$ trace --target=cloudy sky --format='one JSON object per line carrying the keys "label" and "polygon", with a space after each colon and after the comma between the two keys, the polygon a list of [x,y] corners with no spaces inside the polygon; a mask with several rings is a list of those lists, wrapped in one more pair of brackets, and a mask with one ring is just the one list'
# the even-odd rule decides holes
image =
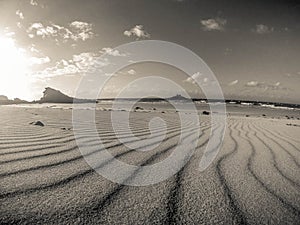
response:
{"label": "cloudy sky", "polygon": [[[196,0],[86,0],[0,0],[0,93],[12,98],[17,97],[25,99],[39,99],[44,88],[48,86],[58,89],[73,96],[81,79],[86,73],[98,71],[99,80],[103,75],[100,69],[104,62],[99,62],[99,56],[104,53],[116,57],[127,57],[126,53],[113,50],[117,46],[134,41],[149,40],[162,40],[176,43],[190,49],[202,58],[212,70],[220,83],[226,98],[288,102],[299,103],[300,89],[300,2],[288,0],[254,0],[250,1],[230,0],[226,1]],[[173,67],[156,63],[143,63],[126,67],[110,80],[105,89],[104,97],[115,96],[119,90],[134,80],[145,76],[156,75],[171,79],[183,87],[193,97],[202,97],[202,93],[183,72]],[[159,83],[136,86],[132,87],[132,97],[145,90],[162,93],[167,96],[175,94],[179,91],[170,86]],[[204,75],[202,83],[210,82]]]}

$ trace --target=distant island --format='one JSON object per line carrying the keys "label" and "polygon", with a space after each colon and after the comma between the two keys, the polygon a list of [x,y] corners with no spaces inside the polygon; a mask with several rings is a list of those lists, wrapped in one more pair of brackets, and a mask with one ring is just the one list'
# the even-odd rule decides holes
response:
{"label": "distant island", "polygon": [[23,100],[16,98],[12,100],[7,98],[9,97],[4,95],[0,95],[0,105],[18,104],[51,103],[63,103],[67,104],[80,103],[97,103],[103,101],[112,101],[116,100],[121,101],[128,101],[151,102],[157,102],[178,101],[182,101],[180,102],[188,101],[208,103],[218,102],[222,102],[228,104],[247,105],[266,106],[279,107],[296,108],[300,108],[299,104],[284,103],[272,102],[261,101],[243,100],[239,100],[225,99],[227,100],[217,99],[194,98],[190,99],[178,94],[174,96],[167,98],[150,97],[146,98],[113,98],[89,99],[84,99],[74,98],[69,96],[65,94],[60,91],[50,87],[46,87],[40,100],[31,101],[31,102]]}

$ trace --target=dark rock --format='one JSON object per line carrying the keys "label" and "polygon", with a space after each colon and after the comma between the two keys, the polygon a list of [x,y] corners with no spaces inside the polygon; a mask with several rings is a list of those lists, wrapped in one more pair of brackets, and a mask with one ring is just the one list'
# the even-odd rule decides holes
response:
{"label": "dark rock", "polygon": [[38,121],[34,122],[30,123],[30,124],[38,126],[42,126],[43,128],[44,124],[40,121]]}
{"label": "dark rock", "polygon": [[43,97],[40,100],[40,102],[55,103],[73,103],[73,98],[66,95],[59,91],[49,87],[47,87],[43,93]]}

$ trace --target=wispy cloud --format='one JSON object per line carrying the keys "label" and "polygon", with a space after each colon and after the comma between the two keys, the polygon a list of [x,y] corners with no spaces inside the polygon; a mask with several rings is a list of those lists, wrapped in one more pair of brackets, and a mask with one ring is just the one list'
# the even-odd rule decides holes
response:
{"label": "wispy cloud", "polygon": [[131,75],[135,75],[136,73],[137,72],[133,69],[131,69],[126,72]]}
{"label": "wispy cloud", "polygon": [[69,26],[69,28],[56,24],[50,23],[49,25],[45,25],[41,23],[33,23],[27,30],[28,35],[31,39],[37,36],[44,38],[54,38],[55,41],[58,42],[60,41],[65,42],[68,40],[72,40],[77,41],[81,40],[84,41],[88,39],[90,39],[94,37],[94,33],[92,31],[92,24],[86,23],[87,22],[73,21]]}
{"label": "wispy cloud", "polygon": [[33,23],[27,30],[28,35],[31,39],[32,38],[36,36],[39,36],[43,38],[49,37],[53,37],[67,39],[71,38],[72,34],[72,32],[68,29],[61,26],[55,24],[51,24],[46,26],[41,23]]}
{"label": "wispy cloud", "polygon": [[37,1],[34,0],[30,0],[30,4],[33,6],[37,6],[38,5]]}
{"label": "wispy cloud", "polygon": [[282,87],[280,82],[272,83],[261,82],[255,81],[250,81],[246,83],[245,86],[248,87],[261,88],[266,90],[270,89],[273,90],[277,90],[281,89],[282,90],[287,88]]}
{"label": "wispy cloud", "polygon": [[121,53],[117,50],[107,47],[106,48],[102,48],[102,51],[101,49],[100,53],[105,54],[111,55],[114,56],[125,56],[128,54],[122,53]]}
{"label": "wispy cloud", "polygon": [[270,33],[274,31],[274,29],[272,26],[271,28],[266,25],[262,24],[258,24],[254,30],[253,28],[253,31],[259,34],[265,34]]}
{"label": "wispy cloud", "polygon": [[183,81],[186,82],[194,84],[197,82],[194,80],[198,79],[203,76],[200,72],[198,72],[194,73],[191,77],[189,77],[185,80]]}
{"label": "wispy cloud", "polygon": [[32,57],[29,59],[30,65],[38,64],[39,65],[43,64],[48,63],[51,61],[49,57],[47,55],[46,57],[42,57],[40,58],[36,57]]}
{"label": "wispy cloud", "polygon": [[231,86],[235,85],[240,81],[237,80],[235,80],[231,82],[227,85]]}
{"label": "wispy cloud", "polygon": [[190,84],[195,84],[200,83],[202,85],[209,85],[210,81],[207,77],[203,77],[205,76],[201,73],[199,72],[197,72],[195,73],[191,76],[184,80],[183,82],[192,83]]}
{"label": "wispy cloud", "polygon": [[250,81],[246,83],[246,86],[251,87],[256,87],[260,84],[259,83],[258,81]]}
{"label": "wispy cloud", "polygon": [[211,19],[207,19],[201,20],[202,28],[203,30],[208,31],[223,31],[225,28],[225,24],[226,26],[227,21],[226,19],[218,18],[212,19],[214,18],[209,18]]}
{"label": "wispy cloud", "polygon": [[143,29],[143,25],[136,25],[136,26],[130,29],[131,30],[126,30],[124,31],[124,35],[129,37],[133,36],[131,37],[136,37],[137,39],[146,38],[150,38],[150,34]]}
{"label": "wispy cloud", "polygon": [[76,40],[74,41],[81,39],[79,40],[83,40],[83,41],[88,39],[93,38],[94,34],[92,31],[92,24],[90,23],[79,21],[75,21],[71,23],[70,26],[76,32],[73,32],[72,39]]}
{"label": "wispy cloud", "polygon": [[23,20],[25,18],[23,14],[20,10],[17,10],[16,13],[17,17],[18,15],[20,19]]}
{"label": "wispy cloud", "polygon": [[84,53],[77,54],[72,56],[72,59],[66,60],[68,59],[63,59],[55,63],[55,65],[47,68],[41,71],[38,71],[34,74],[36,78],[37,77],[44,78],[65,75],[71,75],[78,74],[83,75],[86,73],[93,73],[101,71],[102,67],[108,64],[108,62],[104,59],[100,59],[99,55],[101,55],[99,53],[87,52],[82,52]]}

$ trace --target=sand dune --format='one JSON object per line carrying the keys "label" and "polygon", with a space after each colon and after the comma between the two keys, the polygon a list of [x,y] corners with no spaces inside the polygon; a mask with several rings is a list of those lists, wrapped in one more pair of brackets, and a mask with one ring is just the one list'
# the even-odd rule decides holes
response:
{"label": "sand dune", "polygon": [[[255,109],[250,117],[246,117],[244,112],[237,114],[237,109],[229,116],[224,142],[221,150],[211,166],[202,173],[197,170],[211,130],[209,116],[200,116],[201,126],[203,133],[198,140],[196,152],[191,159],[176,175],[165,181],[154,185],[142,187],[132,187],[116,184],[97,174],[84,160],[76,144],[72,129],[72,111],[68,109],[38,108],[23,108],[3,106],[0,110],[0,222],[9,224],[18,223],[79,224],[77,223],[100,224],[116,223],[121,224],[273,224],[298,224],[300,220],[300,153],[299,126],[287,126],[287,123],[300,124],[299,120],[286,120],[283,115],[276,114],[276,109],[272,109],[272,117],[260,117],[265,112]],[[132,112],[132,131],[141,139],[149,137],[148,121],[152,116],[159,116],[165,120],[168,127],[165,141],[152,151],[143,152],[129,149],[117,140],[109,121],[110,112],[100,110],[96,113],[97,129],[108,150],[119,160],[135,165],[148,165],[156,163],[168,157],[178,142],[181,129],[177,114],[163,109],[167,113],[155,112]],[[85,130],[86,135],[81,137],[91,148],[90,154],[96,154],[99,149],[95,140],[89,136],[90,130]],[[158,126],[154,129],[157,137],[163,132],[163,127]],[[32,121],[43,121],[44,127],[32,125]],[[149,146],[156,146],[156,140],[152,140]],[[129,134],[125,132],[121,134],[126,138]],[[185,129],[191,129],[187,123]],[[128,174],[129,179],[135,174]],[[99,166],[105,167],[109,162]],[[295,117],[299,116],[296,110]]]}

